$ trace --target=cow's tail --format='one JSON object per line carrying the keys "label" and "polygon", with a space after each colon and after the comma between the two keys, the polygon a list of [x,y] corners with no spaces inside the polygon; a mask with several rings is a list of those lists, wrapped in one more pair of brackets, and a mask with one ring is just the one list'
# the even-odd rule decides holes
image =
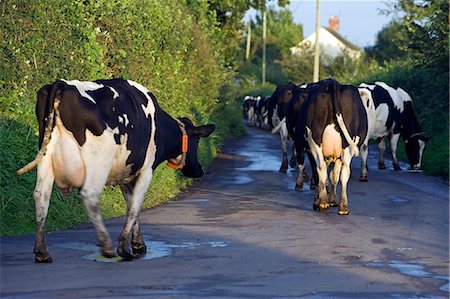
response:
{"label": "cow's tail", "polygon": [[354,141],[351,137],[344,122],[343,118],[342,113],[340,110],[340,106],[338,101],[339,97],[339,84],[336,80],[332,79],[332,103],[337,122],[339,127],[351,149],[355,156],[359,156],[358,141],[359,143],[359,136],[356,136]]}
{"label": "cow's tail", "polygon": [[57,107],[59,104],[59,100],[56,99],[56,93],[59,86],[58,82],[52,85],[50,92],[47,98],[47,103],[48,114],[46,126],[44,132],[43,140],[39,150],[34,160],[30,162],[26,165],[20,169],[16,171],[16,175],[20,175],[25,173],[31,170],[36,167],[44,155],[46,154],[47,146],[49,144],[51,135],[53,128],[55,119],[55,113],[57,113]]}

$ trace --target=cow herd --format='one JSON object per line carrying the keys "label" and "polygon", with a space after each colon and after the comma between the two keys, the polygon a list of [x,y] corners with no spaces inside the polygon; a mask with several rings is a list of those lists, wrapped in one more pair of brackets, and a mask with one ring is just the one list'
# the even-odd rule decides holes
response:
{"label": "cow herd", "polygon": [[[207,138],[215,129],[213,124],[196,126],[187,118],[174,118],[161,109],[155,97],[147,88],[132,80],[110,79],[89,82],[60,80],[42,87],[38,92],[36,114],[39,126],[39,151],[35,159],[16,173],[21,174],[37,166],[37,180],[33,195],[36,209],[36,237],[34,249],[35,261],[39,263],[50,263],[52,259],[47,247],[45,225],[54,182],[60,188],[70,191],[76,188],[94,226],[102,255],[109,258],[119,254],[125,261],[141,257],[147,252],[140,228],[139,217],[142,202],[156,167],[167,160],[169,167],[179,170],[187,177],[200,177],[204,172],[197,158],[197,149],[200,138]],[[249,125],[264,128],[273,128],[280,133],[283,156],[280,171],[284,172],[288,169],[287,154],[287,136],[295,140],[291,167],[299,166],[295,189],[300,191],[307,177],[304,171],[304,157],[306,153],[312,166],[311,187],[317,188],[313,208],[324,212],[331,206],[339,205],[339,214],[348,214],[348,203],[346,189],[350,174],[351,159],[361,153],[363,166],[360,181],[367,181],[367,161],[368,140],[374,138],[378,140],[380,155],[379,167],[384,168],[384,138],[389,136],[395,169],[400,169],[396,156],[396,149],[400,136],[405,142],[407,155],[413,169],[419,169],[427,138],[423,137],[413,110],[410,96],[400,88],[394,89],[381,82],[370,85],[362,84],[359,88],[349,85],[342,85],[332,78],[318,82],[298,86],[291,83],[278,86],[271,96],[254,98],[249,96],[244,99],[244,109]],[[116,251],[99,212],[99,197],[105,185],[118,185],[127,203],[127,216]],[[338,204],[336,192],[339,179],[341,183],[341,196]],[[332,169],[328,177],[328,169],[331,165]]]}
{"label": "cow herd", "polygon": [[[295,189],[300,192],[308,177],[305,172],[305,152],[308,157],[312,170],[310,189],[315,189],[313,208],[325,213],[331,206],[339,206],[338,214],[348,215],[347,183],[349,182],[351,161],[354,156],[361,156],[361,172],[359,181],[368,182],[368,173],[367,160],[369,139],[377,139],[379,151],[378,168],[386,169],[384,161],[385,139],[389,137],[394,170],[400,170],[396,152],[400,137],[404,140],[406,153],[412,170],[419,170],[426,142],[430,139],[423,136],[412,106],[412,100],[408,93],[399,87],[395,89],[382,82],[371,84],[362,84],[358,87],[350,85],[342,85],[334,79],[330,78],[319,82],[296,85],[292,83],[279,85],[270,97],[253,99],[250,95],[245,97],[243,105],[248,125],[273,128],[272,133],[279,132],[281,141],[282,157],[280,172],[286,172],[288,168],[287,147],[289,138],[293,139],[293,151],[290,167],[298,167]],[[341,186],[340,200],[337,202],[337,186],[340,180]],[[263,119],[261,124],[255,120]],[[263,106],[265,110],[257,108]]]}

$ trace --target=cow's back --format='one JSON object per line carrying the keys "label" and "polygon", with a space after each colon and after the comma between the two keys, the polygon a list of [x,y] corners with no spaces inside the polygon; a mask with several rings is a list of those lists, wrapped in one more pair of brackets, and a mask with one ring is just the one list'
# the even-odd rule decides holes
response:
{"label": "cow's back", "polygon": [[[50,148],[56,148],[54,159],[61,164],[53,167],[67,171],[68,167],[63,166],[69,162],[80,161],[74,169],[88,168],[94,160],[105,160],[105,166],[102,170],[110,174],[108,182],[112,183],[125,182],[134,177],[144,164],[152,135],[152,120],[154,116],[155,106],[151,96],[146,89],[136,83],[119,79],[88,82],[57,80],[51,87],[39,92],[37,112],[41,133],[46,126],[45,120],[50,111],[47,107],[54,106],[56,111],[55,120],[57,131],[52,133],[53,143],[50,143]],[[75,171],[59,175],[63,177],[70,177]],[[43,105],[44,97],[47,93],[46,105]],[[70,181],[66,184],[60,184],[61,186],[70,185]],[[74,187],[80,187],[78,182]],[[44,120],[39,120],[44,115]],[[54,137],[55,133],[59,137]]]}

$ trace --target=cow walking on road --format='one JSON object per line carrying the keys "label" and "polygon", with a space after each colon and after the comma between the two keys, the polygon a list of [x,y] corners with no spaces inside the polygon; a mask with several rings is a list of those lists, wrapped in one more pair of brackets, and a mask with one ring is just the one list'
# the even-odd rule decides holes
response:
{"label": "cow walking on road", "polygon": [[[49,206],[53,183],[64,189],[78,188],[81,199],[94,226],[102,255],[110,259],[117,254],[126,261],[146,255],[146,248],[139,225],[139,216],[141,205],[155,169],[161,162],[168,161],[170,166],[181,171],[187,177],[202,177],[203,170],[197,159],[197,149],[200,138],[209,136],[215,129],[214,125],[195,126],[188,118],[175,119],[161,109],[152,93],[140,84],[129,80],[112,79],[89,82],[58,80],[52,84],[42,87],[38,92],[36,111],[39,127],[39,152],[37,158],[16,173],[21,174],[37,166],[37,183],[33,194],[36,208],[37,231],[34,250],[36,263],[48,263],[52,261],[46,242],[46,235],[44,226]],[[119,244],[116,252],[99,211],[99,197],[105,185],[119,185],[127,204],[127,219],[119,238]]]}
{"label": "cow walking on road", "polygon": [[[315,161],[318,180],[318,185],[314,200],[313,208],[322,212],[326,212],[330,206],[336,206],[336,190],[339,179],[341,183],[341,197],[339,203],[339,215],[348,215],[347,183],[350,177],[350,166],[352,157],[359,155],[359,148],[365,140],[367,135],[367,117],[356,87],[348,85],[342,85],[332,78],[319,82],[319,86],[312,91],[301,108],[295,133],[297,154],[303,155],[304,148],[299,141],[304,140],[308,143],[309,148]],[[326,188],[327,178],[327,169],[330,164],[334,164],[333,170],[330,174],[331,192],[329,200]]]}
{"label": "cow walking on road", "polygon": [[396,154],[398,143],[401,136],[404,139],[406,152],[412,170],[417,170],[421,168],[422,158],[426,143],[430,138],[423,136],[412,106],[412,100],[408,93],[400,88],[395,89],[382,82],[377,82],[374,84],[361,84],[359,87],[360,96],[367,113],[368,123],[368,138],[361,148],[361,157],[362,163],[360,181],[368,181],[367,173],[368,139],[378,139],[379,156],[378,169],[386,169],[384,161],[385,142],[384,141],[385,137],[389,137],[394,170],[401,170]]}
{"label": "cow walking on road", "polygon": [[[289,82],[288,84],[278,85],[275,90],[270,99],[268,106],[268,118],[269,126],[275,130],[271,131],[274,133],[279,132],[282,151],[282,162],[279,171],[285,173],[286,173],[289,165],[287,154],[288,138],[288,134],[286,122],[285,118],[287,113],[288,102],[292,99],[294,91],[297,87],[294,83]],[[277,114],[280,122],[274,129],[273,119],[272,118],[275,110]],[[292,152],[293,152],[290,164],[292,168],[296,166],[295,150],[293,147]]]}

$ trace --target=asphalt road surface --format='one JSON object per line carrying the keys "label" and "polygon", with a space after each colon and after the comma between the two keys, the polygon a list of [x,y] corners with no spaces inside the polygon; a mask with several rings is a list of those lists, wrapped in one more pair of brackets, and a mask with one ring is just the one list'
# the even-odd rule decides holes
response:
{"label": "asphalt road surface", "polygon": [[[353,173],[348,189],[350,215],[344,216],[337,215],[337,208],[331,208],[327,215],[312,210],[312,193],[307,185],[302,193],[294,190],[295,171],[284,174],[278,172],[281,158],[278,137],[256,129],[249,129],[246,137],[230,142],[217,157],[204,177],[170,203],[142,212],[141,221],[149,252],[144,259],[127,262],[99,258],[93,228],[89,223],[73,229],[48,234],[48,245],[54,260],[52,264],[35,264],[33,251],[34,235],[1,238],[1,298],[299,298],[449,298],[449,187],[437,179],[406,171],[380,170],[376,168],[377,151],[369,152],[369,183],[358,183],[360,159],[355,157],[352,164]],[[117,238],[124,222],[124,217],[105,222],[113,238]]]}

